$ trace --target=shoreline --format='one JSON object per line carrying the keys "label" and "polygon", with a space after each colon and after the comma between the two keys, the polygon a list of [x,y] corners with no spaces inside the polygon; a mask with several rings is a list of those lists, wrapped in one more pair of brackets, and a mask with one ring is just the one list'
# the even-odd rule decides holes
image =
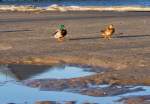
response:
{"label": "shoreline", "polygon": [[150,12],[150,7],[148,6],[60,6],[56,4],[48,6],[47,7],[43,7],[31,5],[17,5],[19,6],[15,5],[0,5],[0,11],[10,11],[14,12],[12,11],[28,12],[43,12],[58,11],[62,12],[73,11],[86,11],[84,12],[89,11],[116,11],[121,12],[130,11],[134,12],[139,11],[143,12],[142,11]]}

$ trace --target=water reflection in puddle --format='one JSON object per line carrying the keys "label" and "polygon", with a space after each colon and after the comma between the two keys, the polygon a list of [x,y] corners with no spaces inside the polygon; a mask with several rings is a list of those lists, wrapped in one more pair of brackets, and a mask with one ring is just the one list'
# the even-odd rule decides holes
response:
{"label": "water reflection in puddle", "polygon": [[46,72],[42,73],[41,73],[31,77],[30,79],[50,79],[48,78],[55,79],[65,79],[74,78],[87,76],[95,74],[94,72],[87,71],[87,69],[85,68],[70,66],[64,65],[66,66],[62,67],[57,68],[59,67],[49,68]]}
{"label": "water reflection in puddle", "polygon": [[[150,93],[150,88],[147,86],[138,86],[141,87],[146,90],[134,93],[130,93],[117,96],[100,97],[96,97],[84,95],[79,94],[75,93],[67,92],[60,91],[62,92],[56,91],[39,91],[38,89],[34,88],[27,87],[22,85],[18,83],[13,83],[9,82],[2,86],[0,86],[0,90],[1,94],[0,96],[0,100],[2,104],[6,104],[12,102],[18,104],[33,104],[37,101],[56,101],[60,102],[69,101],[75,101],[78,103],[76,104],[81,104],[87,102],[96,103],[101,104],[102,101],[102,104],[123,104],[120,102],[115,102],[118,100],[122,98],[123,97],[138,95],[149,95]],[[62,102],[61,104],[63,104]]]}
{"label": "water reflection in puddle", "polygon": [[[120,99],[124,97],[139,95],[149,95],[150,93],[150,87],[148,86],[132,86],[128,88],[133,89],[140,88],[144,89],[142,91],[132,92],[127,93],[114,96],[109,96],[97,97],[85,95],[83,95],[79,93],[68,92],[62,91],[42,91],[37,88],[33,88],[26,86],[21,83],[21,80],[30,79],[35,79],[54,78],[68,78],[79,77],[94,74],[93,72],[89,72],[84,70],[85,69],[76,68],[72,66],[62,67],[63,70],[57,70],[54,66],[53,68],[49,68],[49,66],[44,67],[44,68],[41,72],[41,70],[43,67],[43,66],[38,69],[40,70],[35,70],[40,66],[35,66],[31,68],[28,68],[31,66],[26,66],[23,65],[19,66],[6,66],[0,67],[0,92],[1,92],[0,96],[0,100],[1,104],[15,103],[16,104],[35,104],[35,102],[40,101],[57,101],[61,103],[62,104],[64,104],[64,101],[74,101],[78,102],[75,104],[81,104],[86,102],[102,104],[123,104],[120,102],[116,102]],[[106,84],[107,85],[92,86],[91,84],[90,87],[94,88],[98,87],[103,89],[104,88],[108,88],[111,86]],[[50,74],[50,78],[48,73],[52,73],[54,74]],[[60,72],[64,70],[66,71],[64,72]],[[78,75],[74,75],[77,73],[79,73]],[[119,85],[118,88],[121,88]],[[88,72],[88,73],[84,73],[84,72]],[[65,75],[61,75],[61,73],[63,74]],[[71,72],[69,71],[74,70]],[[26,71],[23,70],[27,69],[26,70]],[[69,76],[68,74],[69,72]]]}
{"label": "water reflection in puddle", "polygon": [[87,68],[71,66],[67,65],[54,67],[49,66],[31,65],[3,65],[3,66],[1,65],[0,69],[0,73],[7,74],[8,74],[9,77],[15,77],[19,80],[34,79],[65,79],[81,77],[92,75],[97,73],[89,71],[91,68]]}

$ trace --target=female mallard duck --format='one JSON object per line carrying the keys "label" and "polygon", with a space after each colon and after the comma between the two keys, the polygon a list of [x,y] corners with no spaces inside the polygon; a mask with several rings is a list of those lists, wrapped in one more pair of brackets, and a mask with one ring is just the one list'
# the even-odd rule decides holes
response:
{"label": "female mallard duck", "polygon": [[112,24],[108,26],[105,30],[101,30],[101,34],[104,38],[105,39],[109,39],[107,40],[111,39],[112,35],[114,34],[115,30],[114,26]]}
{"label": "female mallard duck", "polygon": [[55,39],[57,39],[59,41],[64,41],[64,38],[67,34],[67,29],[66,31],[64,24],[63,26],[62,24],[58,26],[58,28],[54,34],[53,34]]}

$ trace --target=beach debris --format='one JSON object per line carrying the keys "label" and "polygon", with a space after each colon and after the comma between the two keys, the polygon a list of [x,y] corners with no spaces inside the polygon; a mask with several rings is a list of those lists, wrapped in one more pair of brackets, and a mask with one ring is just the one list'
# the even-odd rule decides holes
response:
{"label": "beach debris", "polygon": [[114,26],[112,25],[114,24],[110,24],[106,29],[102,30],[101,31],[101,35],[102,35],[104,39],[110,40],[111,39],[113,34],[114,34],[115,30]]}
{"label": "beach debris", "polygon": [[55,39],[58,39],[56,40],[60,42],[64,41],[64,38],[67,34],[67,30],[65,29],[65,25],[61,24],[57,26],[59,27],[58,28],[55,33],[51,34],[53,35]]}

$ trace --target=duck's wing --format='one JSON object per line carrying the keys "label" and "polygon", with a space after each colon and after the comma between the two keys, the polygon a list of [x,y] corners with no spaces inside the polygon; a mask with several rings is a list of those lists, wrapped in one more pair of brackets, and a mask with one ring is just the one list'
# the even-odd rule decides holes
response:
{"label": "duck's wing", "polygon": [[112,34],[115,33],[115,28],[112,29]]}
{"label": "duck's wing", "polygon": [[99,31],[102,33],[103,33],[106,31],[104,30]]}
{"label": "duck's wing", "polygon": [[57,35],[55,34],[59,31],[54,31],[56,32],[52,33],[52,36]]}

